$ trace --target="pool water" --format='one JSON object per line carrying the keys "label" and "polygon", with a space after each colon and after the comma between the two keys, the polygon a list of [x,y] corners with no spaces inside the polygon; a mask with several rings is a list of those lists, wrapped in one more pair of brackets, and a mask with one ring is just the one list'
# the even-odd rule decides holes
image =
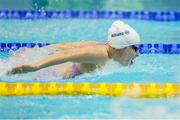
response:
{"label": "pool water", "polygon": [[[88,20],[80,19],[54,20],[53,19],[49,20],[0,20],[0,42],[47,42],[54,43],[68,41],[80,41],[80,40],[84,41],[89,40],[106,41],[107,39],[107,33],[108,29],[114,20],[110,19],[102,19],[96,20],[92,19]],[[180,26],[180,22],[164,22],[150,21],[134,20],[130,20],[124,19],[126,20],[122,20],[127,23],[137,30],[139,33],[141,37],[141,42],[144,43],[180,43],[179,38],[180,40],[179,31],[180,33],[180,28],[176,26]]]}
{"label": "pool water", "polygon": [[[32,118],[172,118],[176,119],[180,118],[178,114],[180,114],[180,98],[156,99],[142,99],[122,98],[118,98],[99,96],[44,96],[32,97],[28,96],[22,97],[0,97],[0,119],[11,118],[19,118],[23,119],[27,118],[31,119]],[[133,65],[129,67],[123,67],[114,61],[112,60],[108,61],[106,65],[100,69],[98,69],[91,73],[84,74],[73,79],[63,80],[53,76],[54,75],[48,72],[39,77],[39,72],[17,75],[3,75],[3,73],[10,67],[16,64],[34,62],[46,56],[49,49],[42,49],[36,48],[33,50],[26,49],[26,51],[34,51],[26,58],[14,58],[14,52],[9,53],[1,52],[0,55],[0,81],[13,82],[18,82],[16,81],[25,82],[41,81],[45,82],[47,81],[66,82],[90,82],[94,83],[101,82],[118,83],[116,82],[129,83],[135,82],[144,83],[180,83],[180,74],[179,70],[180,66],[180,55],[156,54],[143,54],[136,58]],[[53,43],[69,41],[83,41],[94,40],[103,42],[107,40],[107,30],[114,20],[106,20],[103,19],[99,20],[20,20],[0,20],[0,42],[44,42]],[[159,22],[135,20],[123,20],[127,23],[134,27],[140,34],[142,43],[180,43],[180,37],[178,34],[180,30],[179,26],[180,22]]]}

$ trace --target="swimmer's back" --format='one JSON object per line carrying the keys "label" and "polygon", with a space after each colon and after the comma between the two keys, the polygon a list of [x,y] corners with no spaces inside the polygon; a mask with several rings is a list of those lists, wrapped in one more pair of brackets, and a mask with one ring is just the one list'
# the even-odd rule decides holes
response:
{"label": "swimmer's back", "polygon": [[61,49],[65,49],[80,48],[90,46],[96,45],[98,43],[95,41],[83,41],[81,42],[66,42],[55,44],[53,44],[46,47],[50,48]]}

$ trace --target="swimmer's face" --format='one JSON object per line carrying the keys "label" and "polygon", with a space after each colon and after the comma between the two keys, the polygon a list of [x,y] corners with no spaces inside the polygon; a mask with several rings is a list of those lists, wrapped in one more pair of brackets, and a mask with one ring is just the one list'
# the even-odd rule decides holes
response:
{"label": "swimmer's face", "polygon": [[125,66],[134,64],[133,63],[133,60],[139,55],[138,50],[139,46],[131,46],[118,50],[116,50],[114,57],[115,55],[114,59],[119,62],[121,62],[119,63]]}

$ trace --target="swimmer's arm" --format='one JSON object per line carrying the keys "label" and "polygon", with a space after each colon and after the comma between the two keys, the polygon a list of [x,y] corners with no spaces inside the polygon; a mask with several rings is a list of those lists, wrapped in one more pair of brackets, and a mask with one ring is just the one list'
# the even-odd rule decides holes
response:
{"label": "swimmer's arm", "polygon": [[66,62],[72,62],[87,63],[96,64],[106,61],[108,58],[107,52],[100,49],[94,50],[96,51],[92,50],[88,50],[87,48],[79,48],[81,49],[72,50],[68,50],[64,52],[58,52],[54,54],[49,56],[37,63],[32,66],[34,67],[36,71],[37,70],[48,67],[54,65],[60,64]]}
{"label": "swimmer's arm", "polygon": [[75,48],[78,48],[91,45],[94,45],[98,42],[94,41],[85,41],[83,42],[66,42],[62,43],[52,44],[47,46],[48,48],[61,49]]}
{"label": "swimmer's arm", "polygon": [[90,48],[82,48],[76,49],[64,50],[64,52],[56,52],[56,53],[49,56],[35,64],[28,65],[24,65],[18,66],[14,68],[10,71],[8,73],[10,74],[23,73],[36,71],[41,69],[44,68],[55,65],[60,64],[66,62],[72,62],[87,63],[96,64],[104,62],[108,59],[108,55],[106,50],[104,49],[97,49],[99,48],[93,49],[92,47]]}

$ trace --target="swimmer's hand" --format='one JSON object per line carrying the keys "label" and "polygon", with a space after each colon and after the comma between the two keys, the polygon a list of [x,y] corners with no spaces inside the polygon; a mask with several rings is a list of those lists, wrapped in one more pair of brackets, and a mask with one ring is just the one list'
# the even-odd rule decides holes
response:
{"label": "swimmer's hand", "polygon": [[35,66],[31,65],[23,65],[15,67],[11,70],[7,72],[9,73],[6,74],[14,74],[23,73],[32,72],[37,70]]}

